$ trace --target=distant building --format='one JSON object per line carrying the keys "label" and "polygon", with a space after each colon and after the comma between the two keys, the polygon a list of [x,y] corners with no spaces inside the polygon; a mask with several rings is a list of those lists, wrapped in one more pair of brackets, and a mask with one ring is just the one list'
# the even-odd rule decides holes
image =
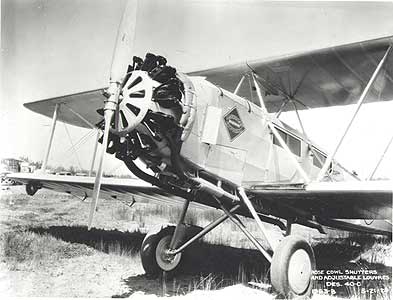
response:
{"label": "distant building", "polygon": [[23,161],[18,159],[10,158],[3,158],[5,159],[1,159],[1,163],[2,167],[5,171],[14,172],[21,172],[21,164]]}
{"label": "distant building", "polygon": [[28,162],[24,161],[20,163],[21,171],[23,173],[33,173],[35,170],[36,169],[34,165],[30,165]]}

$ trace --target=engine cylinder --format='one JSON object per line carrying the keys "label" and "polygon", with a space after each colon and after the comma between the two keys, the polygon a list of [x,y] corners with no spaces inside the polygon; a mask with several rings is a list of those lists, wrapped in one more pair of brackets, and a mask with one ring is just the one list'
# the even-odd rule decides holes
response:
{"label": "engine cylinder", "polygon": [[111,123],[108,152],[113,153],[122,160],[140,158],[153,170],[163,172],[168,166],[179,170],[179,164],[176,158],[180,151],[181,145],[190,133],[195,115],[194,87],[186,74],[177,73],[175,68],[168,66],[165,58],[148,53],[144,60],[134,56],[133,64],[128,67],[127,73],[123,81],[117,109]]}

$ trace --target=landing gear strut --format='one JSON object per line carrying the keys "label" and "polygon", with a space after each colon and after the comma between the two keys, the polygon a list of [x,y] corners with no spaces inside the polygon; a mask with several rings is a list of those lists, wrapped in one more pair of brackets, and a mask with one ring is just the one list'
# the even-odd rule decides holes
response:
{"label": "landing gear strut", "polygon": [[[231,220],[246,236],[264,256],[271,265],[270,274],[272,287],[277,293],[287,299],[307,299],[311,296],[312,286],[311,276],[316,264],[314,253],[309,243],[304,239],[295,235],[290,235],[291,231],[292,220],[288,220],[286,227],[282,222],[260,214],[255,209],[252,203],[243,189],[238,188],[238,203],[229,209],[217,198],[213,198],[216,200],[224,214],[199,231],[193,234],[188,234],[190,227],[184,224],[185,217],[189,204],[189,200],[185,201],[181,215],[177,226],[164,226],[148,234],[142,244],[141,255],[143,266],[147,274],[158,274],[161,270],[172,273],[179,268],[182,258],[183,251],[191,244],[198,239],[202,237],[227,219]],[[260,243],[246,227],[235,213],[241,208],[248,209],[251,216],[255,219],[262,234],[267,243]],[[287,236],[277,245],[276,241],[269,236],[262,220],[269,223],[277,225],[282,229],[286,229]],[[269,247],[275,252],[272,257],[270,253]]]}
{"label": "landing gear strut", "polygon": [[[173,274],[181,266],[183,251],[194,242],[199,239],[230,217],[226,214],[225,214],[209,224],[205,227],[203,229],[197,226],[193,226],[184,224],[185,214],[188,208],[188,203],[186,200],[179,222],[176,227],[172,225],[161,226],[148,233],[142,243],[141,250],[141,258],[143,267],[146,273],[150,275],[155,275],[162,271],[165,271]],[[230,214],[239,208],[239,205],[235,205],[232,209],[227,212]]]}
{"label": "landing gear strut", "polygon": [[[242,230],[247,237],[265,257],[267,261],[271,263],[270,275],[272,287],[278,294],[286,299],[307,299],[311,296],[312,286],[311,276],[316,264],[314,253],[309,243],[304,239],[295,235],[288,235],[275,247],[273,257],[265,250],[264,246],[248,231],[243,223],[233,214],[241,205],[236,205],[229,210],[222,206],[224,214],[201,230],[199,229],[193,233],[189,232],[191,228],[183,223],[186,210],[188,206],[188,202],[186,202],[178,226],[162,226],[148,234],[143,241],[141,249],[141,254],[142,264],[147,274],[156,275],[163,271],[169,272],[171,274],[178,270],[183,258],[183,252],[189,245],[209,232],[227,219],[229,219]],[[287,234],[291,231],[287,229]]]}

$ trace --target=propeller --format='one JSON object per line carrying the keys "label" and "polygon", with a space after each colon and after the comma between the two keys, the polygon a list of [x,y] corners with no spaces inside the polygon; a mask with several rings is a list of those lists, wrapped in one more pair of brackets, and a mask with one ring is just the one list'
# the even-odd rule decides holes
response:
{"label": "propeller", "polygon": [[103,171],[103,163],[107,147],[110,125],[115,112],[118,108],[119,97],[121,90],[121,84],[126,73],[128,64],[132,53],[135,34],[137,11],[137,0],[128,0],[119,26],[115,48],[113,54],[110,75],[108,94],[110,95],[104,105],[104,119],[105,125],[101,151],[99,159],[99,164],[94,186],[88,222],[88,229],[90,230],[98,202],[102,179]]}

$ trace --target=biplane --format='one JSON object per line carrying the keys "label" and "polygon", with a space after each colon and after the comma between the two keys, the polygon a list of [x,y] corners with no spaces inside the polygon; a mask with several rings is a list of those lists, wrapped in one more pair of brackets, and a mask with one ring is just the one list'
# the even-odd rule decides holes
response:
{"label": "biplane", "polygon": [[[325,227],[390,236],[392,231],[392,187],[389,181],[362,181],[334,158],[362,105],[367,102],[388,101],[393,99],[393,36],[384,37],[268,59],[261,59],[184,73],[169,64],[166,57],[148,52],[143,59],[132,53],[139,1],[128,1],[119,29],[107,87],[24,104],[29,110],[52,118],[52,127],[41,174],[11,174],[12,178],[26,184],[26,192],[32,197],[41,187],[92,198],[88,223],[91,229],[99,198],[116,199],[138,199],[143,198],[168,204],[182,203],[183,209],[176,225],[163,225],[147,234],[141,248],[142,263],[146,273],[174,272],[182,262],[182,253],[189,246],[228,219],[238,227],[271,265],[270,275],[273,288],[285,297],[307,298],[311,292],[311,275],[316,263],[312,247],[306,240],[292,233],[292,224],[299,224],[324,233]],[[100,135],[97,144],[102,143],[98,169],[95,177],[57,176],[45,173],[55,128],[56,121],[97,130]],[[339,138],[335,150],[328,154],[308,137],[297,111],[321,107],[354,104],[354,112]],[[184,222],[190,203],[196,203],[222,210],[222,216],[190,236],[190,226]],[[123,162],[138,179],[103,178],[103,159],[108,153]],[[296,130],[280,120],[280,113],[293,110],[297,113],[302,130]],[[264,242],[260,242],[245,226],[239,216],[255,219]],[[274,239],[266,232],[265,223],[276,225],[284,233],[281,242]],[[371,223],[358,223],[362,219],[376,221]]]}

